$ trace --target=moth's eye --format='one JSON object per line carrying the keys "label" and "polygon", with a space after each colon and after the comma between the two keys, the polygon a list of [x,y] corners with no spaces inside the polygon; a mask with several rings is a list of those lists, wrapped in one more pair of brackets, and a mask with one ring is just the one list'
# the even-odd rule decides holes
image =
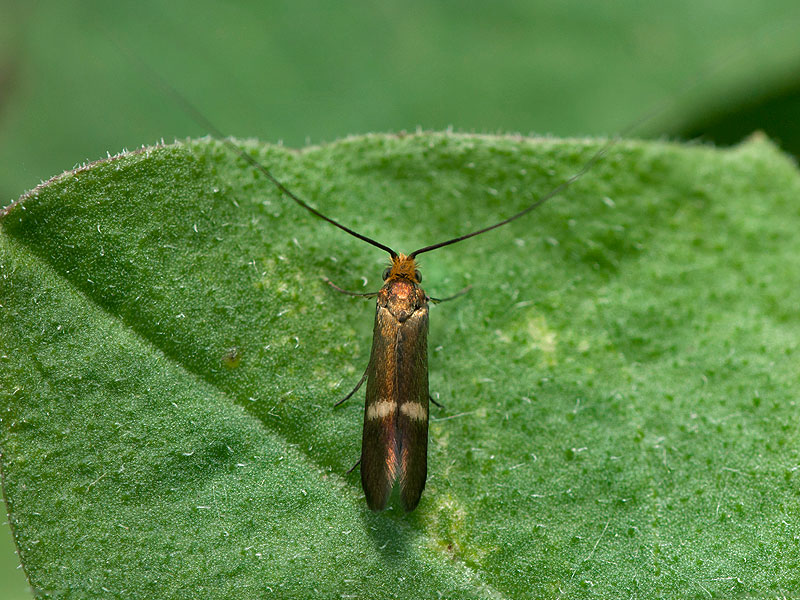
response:
{"label": "moth's eye", "polygon": [[419,270],[415,270],[415,277],[418,283],[421,283],[422,279],[422,276]]}
{"label": "moth's eye", "polygon": [[387,267],[383,272],[382,277],[384,281],[388,279],[390,275],[391,271],[391,267]]}

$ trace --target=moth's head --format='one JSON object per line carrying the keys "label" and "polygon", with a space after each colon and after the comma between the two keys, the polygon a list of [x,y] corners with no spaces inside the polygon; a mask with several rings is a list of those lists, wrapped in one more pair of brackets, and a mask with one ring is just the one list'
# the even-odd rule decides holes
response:
{"label": "moth's head", "polygon": [[416,284],[421,284],[422,277],[413,257],[398,253],[392,257],[392,264],[385,269],[383,273],[383,281],[403,279]]}

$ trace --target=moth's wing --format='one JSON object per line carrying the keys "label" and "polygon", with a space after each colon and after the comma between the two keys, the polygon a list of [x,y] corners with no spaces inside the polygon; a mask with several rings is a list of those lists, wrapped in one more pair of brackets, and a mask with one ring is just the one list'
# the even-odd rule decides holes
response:
{"label": "moth's wing", "polygon": [[428,309],[425,305],[399,326],[396,355],[398,398],[398,409],[396,419],[396,434],[399,453],[399,480],[402,504],[407,512],[412,510],[417,506],[426,482],[427,470],[428,420],[429,398],[427,354]]}
{"label": "moth's wing", "polygon": [[373,336],[373,342],[368,372],[360,470],[363,488],[369,508],[376,511],[384,509],[387,503],[398,474],[399,462],[399,451],[396,434],[398,400],[396,346],[399,323],[386,308],[377,306]]}

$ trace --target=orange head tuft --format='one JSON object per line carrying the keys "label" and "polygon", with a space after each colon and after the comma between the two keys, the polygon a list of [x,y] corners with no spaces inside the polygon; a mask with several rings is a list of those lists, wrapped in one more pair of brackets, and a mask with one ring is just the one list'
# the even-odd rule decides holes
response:
{"label": "orange head tuft", "polygon": [[418,285],[421,281],[421,275],[413,257],[402,254],[398,254],[392,257],[392,265],[385,270],[383,276],[384,281],[400,279],[404,279]]}

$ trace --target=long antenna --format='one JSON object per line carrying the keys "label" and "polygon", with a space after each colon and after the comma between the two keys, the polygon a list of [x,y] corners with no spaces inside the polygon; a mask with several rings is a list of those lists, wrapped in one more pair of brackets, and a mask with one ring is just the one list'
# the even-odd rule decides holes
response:
{"label": "long antenna", "polygon": [[711,68],[689,80],[679,93],[664,101],[617,132],[615,136],[607,140],[578,171],[563,181],[544,195],[517,213],[494,224],[448,240],[427,246],[412,252],[409,256],[413,258],[418,255],[474,237],[510,223],[534,210],[549,200],[563,192],[579,179],[607,154],[609,150],[619,142],[625,136],[673,106],[680,97],[687,94],[735,59],[732,52],[726,59],[716,64]]}
{"label": "long antenna", "polygon": [[[445,241],[423,247],[411,253],[408,257],[413,258],[420,254],[463,241],[506,225],[524,216],[563,192],[579,179],[599,161],[625,136],[674,105],[678,99],[691,91],[736,58],[744,50],[741,46],[738,52],[732,52],[722,61],[691,79],[679,93],[662,102],[653,109],[632,122],[603,144],[579,170],[522,210],[505,219],[488,226]],[[235,153],[268,178],[278,190],[307,211],[355,237],[387,252],[393,258],[398,256],[393,249],[342,224],[318,211],[289,189],[271,173],[267,167],[244,151],[227,137],[190,101],[167,81],[138,57],[128,51],[104,31],[109,40],[133,64],[178,104],[188,116],[225,144]]]}
{"label": "long antenna", "polygon": [[[616,136],[605,143],[583,166],[580,170],[554,188],[549,192],[521,211],[497,223],[446,241],[427,246],[412,252],[409,256],[413,258],[422,253],[427,252],[462,241],[503,226],[523,216],[537,208],[550,199],[564,191],[573,183],[579,179],[612,148],[627,131],[623,130]],[[648,115],[642,120],[646,120],[652,115]],[[634,125],[638,125],[643,121],[637,121]]]}
{"label": "long antenna", "polygon": [[293,192],[271,173],[269,169],[238,146],[208,119],[195,105],[155,71],[135,55],[129,52],[108,34],[109,39],[124,56],[158,87],[169,96],[200,126],[206,128],[213,136],[221,141],[239,156],[268,178],[280,192],[317,217],[322,219],[353,236],[385,251],[394,259],[397,255],[396,251],[381,243],[355,231],[318,211]]}

